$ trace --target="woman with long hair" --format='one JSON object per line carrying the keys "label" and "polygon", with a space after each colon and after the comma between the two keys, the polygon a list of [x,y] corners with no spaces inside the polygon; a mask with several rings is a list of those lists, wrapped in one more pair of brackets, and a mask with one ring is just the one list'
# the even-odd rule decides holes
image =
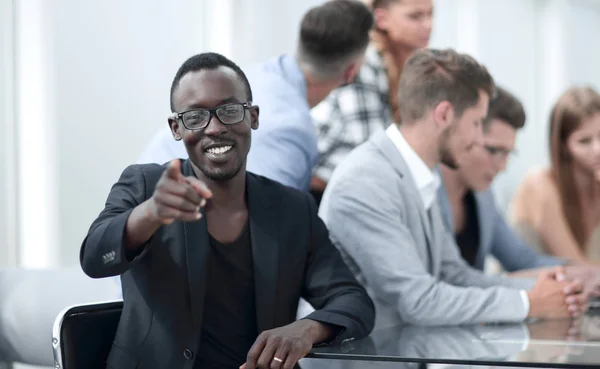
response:
{"label": "woman with long hair", "polygon": [[574,261],[600,260],[600,93],[589,87],[576,87],[568,90],[559,98],[552,110],[550,121],[550,141],[551,167],[546,169],[532,173],[525,180],[516,193],[512,211],[512,219],[515,225],[529,241],[539,246],[541,251]]}
{"label": "woman with long hair", "polygon": [[334,169],[353,148],[364,142],[374,133],[385,128],[391,123],[400,121],[400,114],[398,106],[398,86],[403,65],[413,51],[427,46],[431,35],[433,6],[433,0],[365,0],[372,9],[375,21],[375,26],[372,32],[372,42],[367,50],[362,68],[353,83],[336,89],[322,102],[312,110],[312,116],[317,128],[319,155],[311,187],[317,199],[322,192]]}

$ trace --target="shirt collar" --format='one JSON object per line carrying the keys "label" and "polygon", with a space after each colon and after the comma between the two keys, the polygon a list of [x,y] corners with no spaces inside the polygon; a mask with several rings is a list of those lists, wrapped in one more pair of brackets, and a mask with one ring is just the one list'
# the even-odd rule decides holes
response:
{"label": "shirt collar", "polygon": [[442,182],[437,171],[432,171],[425,163],[409,144],[404,137],[396,124],[391,124],[386,130],[386,134],[399,151],[406,163],[417,188],[426,210],[430,208],[435,200],[438,188]]}

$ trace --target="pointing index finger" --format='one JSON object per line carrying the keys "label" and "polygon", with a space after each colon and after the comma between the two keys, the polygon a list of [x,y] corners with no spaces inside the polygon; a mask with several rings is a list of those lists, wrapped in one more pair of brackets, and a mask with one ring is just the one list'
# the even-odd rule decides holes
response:
{"label": "pointing index finger", "polygon": [[185,177],[186,180],[202,198],[208,199],[212,197],[212,192],[205,183],[194,177]]}
{"label": "pointing index finger", "polygon": [[181,165],[180,160],[176,159],[171,161],[170,161],[167,168],[166,173],[168,177],[176,180],[180,179],[182,177],[181,170]]}

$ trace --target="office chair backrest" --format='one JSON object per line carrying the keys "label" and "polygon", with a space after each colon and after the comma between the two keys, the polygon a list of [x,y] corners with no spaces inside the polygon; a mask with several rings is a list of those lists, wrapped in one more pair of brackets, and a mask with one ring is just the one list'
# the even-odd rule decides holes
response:
{"label": "office chair backrest", "polygon": [[122,301],[110,302],[72,306],[65,309],[55,319],[52,338],[55,365],[55,369],[105,369],[108,356],[115,336],[123,305]]}

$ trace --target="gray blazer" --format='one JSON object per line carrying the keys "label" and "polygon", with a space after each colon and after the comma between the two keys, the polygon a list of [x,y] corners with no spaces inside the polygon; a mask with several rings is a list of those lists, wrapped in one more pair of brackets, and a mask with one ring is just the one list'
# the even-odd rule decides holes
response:
{"label": "gray blazer", "polygon": [[[564,260],[554,257],[541,254],[526,245],[508,225],[503,217],[498,211],[493,193],[489,190],[482,192],[474,192],[480,233],[479,247],[474,267],[483,271],[486,256],[491,254],[499,261],[505,270],[511,272],[520,270],[554,266],[566,264]],[[454,222],[447,192],[445,186],[440,186],[437,197],[440,205],[445,226],[449,232],[454,233]]]}
{"label": "gray blazer", "polygon": [[507,279],[499,276],[488,276],[470,267],[462,260],[451,234],[445,229],[437,203],[431,208],[431,223],[404,159],[383,130],[354,150],[336,170],[324,194],[319,214],[328,226],[333,243],[339,248],[345,260],[360,282],[366,287],[376,306],[376,327],[381,328],[406,323],[421,325],[451,325],[494,321],[511,322],[523,320],[527,314],[518,289],[530,289],[534,282],[530,280]]}

